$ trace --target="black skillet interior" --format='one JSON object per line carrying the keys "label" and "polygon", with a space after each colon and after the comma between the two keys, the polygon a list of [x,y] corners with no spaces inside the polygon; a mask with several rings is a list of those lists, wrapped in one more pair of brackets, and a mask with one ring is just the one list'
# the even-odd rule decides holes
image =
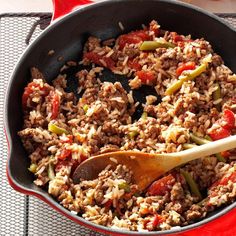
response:
{"label": "black skillet interior", "polygon": [[[139,102],[139,104],[136,108],[135,112],[132,115],[132,120],[138,120],[141,116],[143,112],[143,108],[142,104],[145,104],[146,100],[146,96],[150,95],[154,95],[158,98],[156,102],[153,104],[158,104],[161,100],[161,98],[157,93],[154,87],[146,85],[144,85],[139,89],[133,90],[133,97],[135,102]],[[76,77],[77,72],[81,70],[85,69],[89,71],[92,67],[90,66],[84,66],[80,64],[76,65],[70,66],[65,69],[61,71],[61,74],[65,74],[66,75],[67,83],[67,87],[65,91],[68,92],[73,92],[77,98],[78,99],[83,96],[83,91],[81,91],[78,95],[78,80]],[[126,90],[128,94],[131,89],[129,83],[130,78],[129,78],[125,75],[121,75],[113,73],[112,71],[106,68],[104,68],[101,73],[99,73],[98,77],[101,82],[110,82],[115,83],[116,81],[120,82],[125,90]]]}
{"label": "black skillet interior", "polygon": [[[190,34],[194,37],[203,37],[211,42],[215,51],[222,56],[226,64],[236,73],[236,32],[231,28],[221,22],[214,17],[206,14],[201,11],[173,1],[137,0],[115,0],[87,7],[71,14],[48,28],[42,34],[27,50],[24,54],[13,72],[6,97],[5,106],[5,123],[10,145],[10,157],[8,165],[8,170],[10,178],[19,186],[43,195],[47,200],[52,201],[50,196],[43,190],[37,187],[32,183],[33,177],[27,169],[30,163],[25,152],[17,133],[22,127],[23,119],[21,107],[21,97],[25,86],[30,79],[30,75],[29,71],[30,67],[35,66],[41,70],[49,82],[55,78],[63,64],[69,60],[78,60],[81,56],[84,43],[89,35],[94,35],[102,39],[107,39],[132,30],[140,28],[142,24],[148,24],[151,20],[156,19],[160,24],[162,28],[177,32],[181,34]],[[125,28],[123,33],[117,23],[121,21]],[[48,52],[52,49],[56,52],[53,56],[48,56]],[[60,56],[64,57],[62,61],[57,60]]]}

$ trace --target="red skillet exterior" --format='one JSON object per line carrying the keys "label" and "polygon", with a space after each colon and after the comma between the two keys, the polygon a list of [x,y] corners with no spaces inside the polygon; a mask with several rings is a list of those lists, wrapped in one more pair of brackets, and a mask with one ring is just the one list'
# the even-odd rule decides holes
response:
{"label": "red skillet exterior", "polygon": [[67,1],[61,0],[52,0],[54,9],[52,19],[52,21],[54,21],[59,18],[65,16],[67,14],[68,14],[77,8],[85,5],[94,3],[93,1],[89,0],[71,0]]}
{"label": "red skillet exterior", "polygon": [[[200,235],[235,235],[236,229],[234,222],[234,217],[236,213],[235,204],[232,204],[228,207],[210,218],[183,228],[162,232],[138,233],[119,230],[113,230],[90,223],[83,219],[72,214],[57,203],[47,194],[32,184],[32,175],[30,180],[23,178],[24,181],[19,181],[19,177],[14,173],[14,169],[18,168],[17,163],[11,161],[18,152],[14,148],[12,144],[14,139],[16,136],[12,134],[12,126],[10,125],[9,114],[10,106],[13,94],[12,89],[17,73],[23,65],[23,63],[28,55],[30,50],[33,51],[32,46],[25,53],[15,69],[12,76],[12,80],[10,82],[8,92],[6,98],[5,114],[6,136],[10,138],[8,143],[9,149],[9,159],[7,167],[7,174],[10,185],[16,190],[25,194],[36,196],[50,205],[59,212],[72,220],[93,230],[114,235],[171,235],[195,236]],[[89,0],[76,1],[76,0],[65,2],[70,2],[69,5],[64,2],[64,7],[68,7],[63,13],[59,10],[64,9],[59,5],[59,9],[57,3],[61,4],[64,1],[58,0],[54,0],[55,9],[57,9],[54,14],[54,19],[57,17],[67,13],[76,6],[89,3]],[[212,20],[217,22],[220,27],[223,24],[219,22],[214,17],[204,12],[195,9],[195,10],[185,4],[175,3],[171,1],[158,1],[164,4],[162,5],[168,4],[174,8],[179,6],[190,9],[193,15],[200,13],[205,15],[210,21]],[[225,32],[223,33],[230,35],[231,39],[235,41],[236,36],[235,32],[229,26],[223,25]],[[225,57],[233,69],[236,70],[236,63],[231,62],[230,58],[228,58],[229,53],[226,53]],[[52,78],[52,74],[56,74],[44,69],[49,78]],[[120,4],[127,4],[125,0],[117,1]],[[145,1],[139,0],[137,3],[145,4]],[[40,45],[40,40],[36,40],[35,44]],[[93,6],[87,10],[90,11],[94,11]],[[73,13],[70,15],[80,14],[81,9],[77,13]],[[21,95],[23,86],[21,84],[21,92],[17,93]],[[49,66],[45,62],[42,67]],[[151,2],[158,2],[154,0],[152,1],[146,1],[146,3]],[[15,126],[14,133],[18,130]],[[59,26],[55,24],[54,28],[59,27]],[[57,69],[61,66],[60,65],[56,65]],[[24,165],[24,169],[27,169],[27,166]],[[25,157],[22,161],[26,162]],[[107,5],[104,3],[98,5]],[[132,3],[136,1],[128,1]],[[31,66],[38,64],[31,64]],[[230,31],[233,35],[229,34]],[[57,36],[56,32],[54,36]],[[26,83],[25,79],[23,82]],[[50,31],[50,29],[45,31]],[[220,39],[219,42],[221,44]]]}

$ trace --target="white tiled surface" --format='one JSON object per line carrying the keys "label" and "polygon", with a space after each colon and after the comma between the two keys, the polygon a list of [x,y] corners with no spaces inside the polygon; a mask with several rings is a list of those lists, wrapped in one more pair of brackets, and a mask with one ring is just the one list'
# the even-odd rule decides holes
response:
{"label": "white tiled surface", "polygon": [[[14,12],[52,12],[52,1],[50,0],[0,0],[0,15],[1,13]],[[66,1],[68,0],[64,0]]]}
{"label": "white tiled surface", "polygon": [[[14,12],[52,12],[52,0],[0,0],[0,15],[1,13]],[[236,13],[236,0],[182,0],[183,2],[187,2],[198,6],[206,9],[207,10],[214,12],[232,13]],[[66,1],[71,1],[69,0],[63,0]]]}

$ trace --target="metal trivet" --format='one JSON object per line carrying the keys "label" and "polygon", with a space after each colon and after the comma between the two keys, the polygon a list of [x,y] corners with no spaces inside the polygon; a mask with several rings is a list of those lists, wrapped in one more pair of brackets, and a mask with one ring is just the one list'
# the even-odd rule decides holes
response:
{"label": "metal trivet", "polygon": [[[8,235],[51,236],[77,235],[78,236],[101,236],[101,234],[94,232],[75,223],[58,213],[42,201],[30,196],[25,196],[11,189],[7,181],[6,174],[7,144],[3,130],[3,107],[4,97],[7,85],[11,72],[19,57],[30,42],[36,37],[49,25],[51,17],[50,13],[14,13],[10,14],[4,14],[0,15],[0,127],[1,131],[0,136],[0,151],[1,155],[0,160],[0,215],[1,219],[0,226],[0,235]],[[236,27],[236,14],[220,14],[218,15]]]}

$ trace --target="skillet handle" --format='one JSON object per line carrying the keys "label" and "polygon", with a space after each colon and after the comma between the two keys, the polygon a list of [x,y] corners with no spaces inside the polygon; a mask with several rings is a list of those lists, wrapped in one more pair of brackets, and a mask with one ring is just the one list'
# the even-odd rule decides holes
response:
{"label": "skillet handle", "polygon": [[57,19],[63,16],[64,16],[69,13],[81,6],[91,4],[95,2],[94,0],[52,0],[53,4],[53,14],[51,23]]}

